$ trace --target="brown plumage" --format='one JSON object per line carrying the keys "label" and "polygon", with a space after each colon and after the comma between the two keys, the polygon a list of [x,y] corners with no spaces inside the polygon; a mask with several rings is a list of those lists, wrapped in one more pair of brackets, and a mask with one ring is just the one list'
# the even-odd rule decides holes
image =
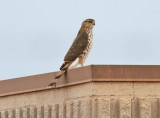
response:
{"label": "brown plumage", "polygon": [[68,69],[74,68],[75,67],[79,64],[81,64],[82,67],[86,59],[87,58],[92,46],[93,34],[93,28],[95,24],[95,21],[92,19],[88,19],[84,21],[83,21],[82,25],[77,35],[77,36],[74,41],[69,50],[65,56],[64,58],[64,62],[60,68],[61,71],[58,73],[54,80],[50,85],[51,86],[53,86],[55,84],[55,80],[60,78],[66,71]]}

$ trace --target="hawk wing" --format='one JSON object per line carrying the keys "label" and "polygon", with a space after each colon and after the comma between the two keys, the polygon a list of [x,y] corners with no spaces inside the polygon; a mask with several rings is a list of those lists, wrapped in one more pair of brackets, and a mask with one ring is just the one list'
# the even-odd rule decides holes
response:
{"label": "hawk wing", "polygon": [[86,48],[88,44],[88,34],[85,32],[80,32],[77,36],[70,48],[66,55],[65,54],[64,61],[66,62],[70,62],[75,60],[79,55],[83,53],[83,52]]}

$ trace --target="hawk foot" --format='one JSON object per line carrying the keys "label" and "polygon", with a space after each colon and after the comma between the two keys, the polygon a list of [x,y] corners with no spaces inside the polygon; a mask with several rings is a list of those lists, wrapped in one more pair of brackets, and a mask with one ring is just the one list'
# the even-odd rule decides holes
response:
{"label": "hawk foot", "polygon": [[85,66],[83,65],[85,64],[81,63],[81,67]]}

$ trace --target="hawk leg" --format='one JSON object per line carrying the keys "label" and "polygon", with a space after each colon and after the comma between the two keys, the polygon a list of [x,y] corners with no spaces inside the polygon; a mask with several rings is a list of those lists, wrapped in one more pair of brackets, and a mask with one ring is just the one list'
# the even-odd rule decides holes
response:
{"label": "hawk leg", "polygon": [[85,64],[81,63],[81,67],[85,66],[83,65]]}

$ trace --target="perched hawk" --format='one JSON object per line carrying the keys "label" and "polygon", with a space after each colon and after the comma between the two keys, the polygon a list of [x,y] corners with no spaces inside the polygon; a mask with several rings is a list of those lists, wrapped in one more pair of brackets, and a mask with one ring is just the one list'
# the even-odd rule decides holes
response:
{"label": "perched hawk", "polygon": [[60,72],[57,75],[54,80],[49,86],[54,86],[52,85],[56,84],[56,79],[58,79],[65,73],[67,69],[70,69],[75,67],[79,64],[81,64],[82,67],[86,59],[87,58],[92,46],[93,40],[93,28],[95,24],[95,20],[93,19],[88,19],[84,21],[83,21],[82,25],[77,35],[77,36],[74,41],[69,50],[65,56],[64,58],[64,62],[60,68]]}

